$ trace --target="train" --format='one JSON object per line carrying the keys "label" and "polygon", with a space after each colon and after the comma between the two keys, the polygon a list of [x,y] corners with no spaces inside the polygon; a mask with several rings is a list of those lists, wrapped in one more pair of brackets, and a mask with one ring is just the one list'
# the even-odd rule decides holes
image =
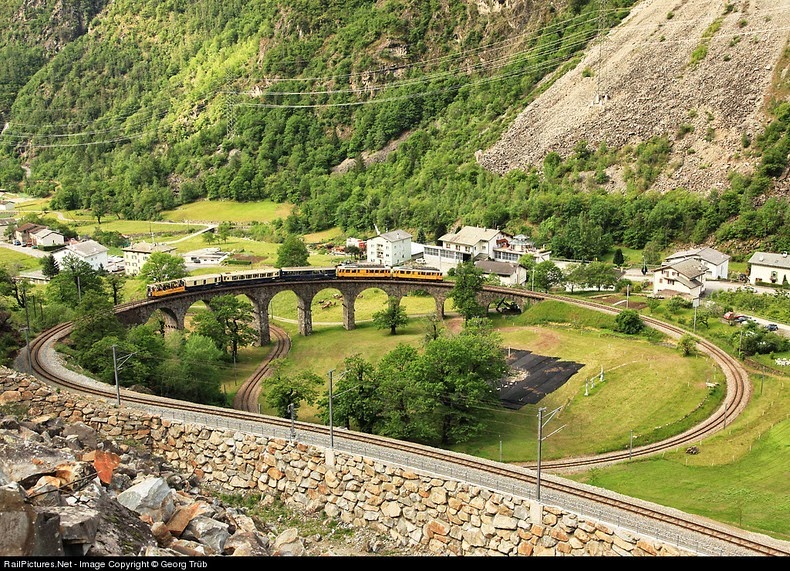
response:
{"label": "train", "polygon": [[440,282],[445,278],[439,269],[428,267],[365,265],[361,264],[342,264],[337,266],[323,267],[310,266],[243,270],[239,271],[191,276],[182,278],[149,284],[147,288],[147,297],[156,298],[184,292],[201,291],[231,284],[243,285],[287,281],[342,279],[383,279]]}

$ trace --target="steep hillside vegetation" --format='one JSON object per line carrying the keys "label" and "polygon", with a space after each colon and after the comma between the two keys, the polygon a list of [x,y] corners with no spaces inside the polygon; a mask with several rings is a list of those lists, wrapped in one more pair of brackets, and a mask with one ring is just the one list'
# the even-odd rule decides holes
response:
{"label": "steep hillside vegetation", "polygon": [[[675,242],[739,245],[790,250],[790,209],[779,191],[790,148],[787,78],[776,71],[787,66],[787,1],[559,0],[551,3],[534,0],[399,0],[336,2],[325,0],[200,0],[69,2],[11,0],[11,25],[0,34],[4,54],[22,49],[24,66],[0,65],[0,112],[6,120],[0,139],[0,186],[52,198],[51,209],[92,209],[95,214],[150,219],[179,204],[200,199],[271,200],[299,205],[291,216],[272,225],[274,233],[302,233],[337,226],[356,235],[398,226],[431,239],[462,222],[530,234],[562,256],[590,259],[605,254],[613,244],[656,250]],[[604,85],[609,98],[604,108],[590,109],[591,85]],[[733,178],[728,171],[738,161],[751,167]],[[603,43],[594,41],[627,18]]]}

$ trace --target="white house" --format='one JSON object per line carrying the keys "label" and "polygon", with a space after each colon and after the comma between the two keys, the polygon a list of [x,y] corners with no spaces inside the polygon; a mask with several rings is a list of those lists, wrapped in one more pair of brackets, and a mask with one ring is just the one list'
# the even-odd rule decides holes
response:
{"label": "white house", "polygon": [[148,260],[152,253],[162,252],[170,254],[175,251],[175,247],[164,244],[160,244],[144,242],[140,242],[123,249],[124,255],[124,270],[126,275],[137,275],[140,271],[142,267]]}
{"label": "white house", "polygon": [[33,246],[42,247],[61,245],[65,244],[65,239],[63,235],[55,231],[48,228],[42,228],[37,230],[30,232],[30,240]]}
{"label": "white house", "polygon": [[705,290],[705,277],[708,267],[698,260],[686,259],[675,263],[662,265],[654,271],[653,282],[653,292],[654,296],[671,297],[678,295],[693,300],[699,298]]}
{"label": "white house", "polygon": [[46,226],[30,223],[24,223],[16,228],[14,238],[22,244],[32,244],[32,234],[48,228]]}
{"label": "white house", "polygon": [[63,267],[63,262],[67,257],[72,256],[87,263],[95,270],[108,269],[109,262],[108,253],[108,248],[93,240],[87,240],[82,242],[77,242],[69,244],[63,249],[53,253],[53,257],[58,263],[59,267]]}
{"label": "white house", "polygon": [[749,267],[749,280],[751,284],[755,285],[761,282],[781,285],[790,283],[790,258],[787,251],[780,253],[755,252],[748,261]]}
{"label": "white house", "polygon": [[499,278],[500,282],[504,285],[519,285],[524,284],[527,278],[527,270],[516,263],[491,260],[479,260],[475,262],[475,267],[480,269],[487,275],[493,275]]}
{"label": "white house", "polygon": [[366,246],[368,263],[387,266],[396,266],[411,260],[412,254],[411,241],[412,235],[402,230],[395,230],[395,231],[383,233],[367,241]]}
{"label": "white house", "polygon": [[220,250],[220,248],[213,247],[196,250],[183,254],[184,259],[186,263],[191,264],[219,265],[227,258],[229,254]]}
{"label": "white house", "polygon": [[13,211],[15,208],[15,203],[11,201],[4,200],[0,200],[0,210],[5,211]]}
{"label": "white house", "polygon": [[707,269],[706,274],[706,279],[727,279],[728,275],[728,265],[730,256],[709,247],[699,248],[677,252],[665,258],[665,263],[670,264],[689,259],[694,259],[704,264]]}
{"label": "white house", "polygon": [[510,237],[506,235],[496,241],[497,243],[493,250],[492,260],[517,263],[523,256],[528,255],[532,257],[535,263],[539,263],[549,260],[552,251],[536,247],[532,241],[522,234]]}
{"label": "white house", "polygon": [[427,265],[439,268],[446,273],[450,268],[454,268],[463,262],[484,259],[494,259],[494,250],[501,241],[505,239],[505,235],[498,230],[469,226],[465,226],[457,233],[447,233],[437,240],[437,245],[425,245],[423,257]]}

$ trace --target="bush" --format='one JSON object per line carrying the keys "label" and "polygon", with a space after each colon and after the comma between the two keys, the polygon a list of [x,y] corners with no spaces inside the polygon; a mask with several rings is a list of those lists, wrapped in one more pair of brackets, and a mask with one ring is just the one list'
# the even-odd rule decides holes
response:
{"label": "bush", "polygon": [[679,296],[675,296],[668,300],[666,305],[667,309],[670,313],[675,314],[679,313],[682,309],[689,309],[693,307],[692,303],[684,298]]}
{"label": "bush", "polygon": [[645,326],[639,314],[636,310],[624,310],[616,316],[614,329],[615,331],[631,335],[638,334],[643,330]]}

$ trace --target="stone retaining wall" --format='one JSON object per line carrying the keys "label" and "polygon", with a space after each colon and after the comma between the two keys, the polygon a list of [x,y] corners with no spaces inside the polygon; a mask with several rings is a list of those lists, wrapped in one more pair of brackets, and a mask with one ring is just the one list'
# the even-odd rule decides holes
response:
{"label": "stone retaining wall", "polygon": [[555,508],[452,480],[425,475],[358,456],[335,453],[334,461],[327,464],[326,449],[247,433],[213,429],[200,425],[177,423],[100,400],[55,390],[27,375],[4,368],[0,372],[0,406],[24,411],[29,418],[46,415],[57,416],[68,422],[85,422],[107,438],[148,449],[164,458],[187,475],[196,474],[203,485],[228,494],[257,493],[276,496],[291,507],[304,512],[321,513],[358,527],[369,527],[390,535],[405,545],[413,545],[416,552],[444,555],[484,556],[493,555],[566,555],[575,556],[694,555],[670,546]]}

